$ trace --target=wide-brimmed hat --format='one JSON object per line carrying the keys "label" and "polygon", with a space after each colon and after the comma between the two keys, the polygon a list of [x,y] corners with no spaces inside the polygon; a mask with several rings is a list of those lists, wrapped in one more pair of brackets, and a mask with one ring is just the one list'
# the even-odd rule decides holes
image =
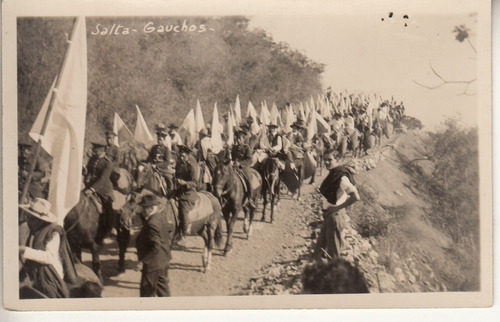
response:
{"label": "wide-brimmed hat", "polygon": [[138,205],[144,208],[145,207],[149,207],[153,206],[158,205],[161,203],[158,197],[152,194],[148,194],[148,195],[143,196],[141,201]]}
{"label": "wide-brimmed hat", "polygon": [[292,124],[291,127],[293,128],[302,129],[306,129],[307,127],[305,125],[304,121],[301,119],[297,119],[297,121]]}
{"label": "wide-brimmed hat", "polygon": [[178,126],[172,123],[169,125],[169,131],[176,130],[178,129]]}
{"label": "wide-brimmed hat", "polygon": [[277,128],[280,126],[274,121],[270,121],[272,122],[267,125],[267,126],[271,128]]}
{"label": "wide-brimmed hat", "polygon": [[234,130],[234,135],[237,136],[245,136],[247,135],[247,131],[246,131],[241,128],[238,128]]}
{"label": "wide-brimmed hat", "polygon": [[28,205],[19,205],[19,207],[29,214],[41,220],[51,223],[57,222],[57,217],[50,212],[51,206],[50,202],[44,199],[40,198],[36,198]]}
{"label": "wide-brimmed hat", "polygon": [[108,136],[116,137],[118,135],[113,131],[109,130],[105,132],[105,135]]}
{"label": "wide-brimmed hat", "polygon": [[179,152],[192,153],[192,150],[188,147],[185,145],[178,145]]}

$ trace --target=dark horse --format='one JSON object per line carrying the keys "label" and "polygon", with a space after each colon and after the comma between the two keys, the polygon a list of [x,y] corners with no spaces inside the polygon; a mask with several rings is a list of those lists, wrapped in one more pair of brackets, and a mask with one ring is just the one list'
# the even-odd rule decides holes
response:
{"label": "dark horse", "polygon": [[[262,184],[262,180],[260,175],[256,170],[252,169],[252,173],[254,178],[258,183],[251,192],[247,190],[253,189],[245,183],[242,174],[238,174],[236,169],[228,163],[221,163],[216,167],[214,182],[215,192],[216,196],[224,200],[222,210],[226,222],[227,230],[227,239],[224,252],[227,254],[232,250],[232,238],[233,228],[239,213],[243,209],[245,220],[243,230],[247,234],[246,238],[248,239],[251,233],[253,219],[255,210],[255,206],[258,192],[261,188]],[[249,195],[253,196],[253,200],[249,202]]]}
{"label": "dark horse", "polygon": [[[270,222],[273,223],[274,210],[275,202],[279,201],[280,185],[281,180],[280,177],[279,159],[275,156],[268,156],[264,161],[260,171],[263,181],[262,188],[263,204],[262,221],[266,221],[265,220],[266,207],[268,202],[268,192],[270,197],[271,205],[271,211]],[[276,195],[279,198],[276,201]]]}
{"label": "dark horse", "polygon": [[99,253],[100,246],[95,241],[97,234],[103,236],[111,230],[110,221],[106,220],[106,216],[113,214],[100,214],[94,202],[82,192],[78,204],[71,209],[64,219],[64,228],[66,232],[68,242],[77,259],[81,261],[82,248],[88,248],[92,255],[92,268],[96,275],[102,280]]}
{"label": "dark horse", "polygon": [[135,184],[131,175],[127,170],[120,168],[118,173],[119,177],[113,179],[115,188],[113,192],[114,197],[112,213],[107,213],[99,214],[96,204],[92,201],[86,195],[82,193],[78,203],[68,214],[64,220],[64,226],[70,246],[77,258],[81,261],[81,254],[82,248],[86,248],[90,250],[92,255],[92,266],[95,273],[101,278],[101,273],[99,255],[100,246],[96,242],[96,236],[106,236],[112,228],[111,222],[115,223],[117,231],[117,241],[119,248],[119,256],[118,271],[122,273],[125,269],[125,254],[130,238],[131,222],[122,215],[122,207],[125,205],[127,196]]}
{"label": "dark horse", "polygon": [[[210,269],[210,264],[214,242],[220,248],[222,240],[222,215],[221,206],[217,198],[207,192],[198,192],[198,200],[188,215],[188,220],[191,220],[191,235],[198,235],[202,237],[205,243],[205,247],[203,255],[203,265],[205,272]],[[178,235],[181,229],[179,219],[177,201],[173,198],[169,199],[162,195],[162,190],[160,185],[156,182],[155,175],[149,164],[141,163],[136,172],[136,177],[137,189],[142,192],[149,191],[159,196],[168,214],[174,216],[176,224],[176,231],[174,235]],[[124,206],[122,211],[132,211],[135,213],[137,203],[140,195],[128,200],[128,205]]]}

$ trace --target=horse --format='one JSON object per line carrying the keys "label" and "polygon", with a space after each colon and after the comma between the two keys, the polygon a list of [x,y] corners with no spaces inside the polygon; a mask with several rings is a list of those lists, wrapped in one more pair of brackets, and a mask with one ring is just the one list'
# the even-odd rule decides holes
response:
{"label": "horse", "polygon": [[265,222],[265,218],[266,208],[268,201],[268,192],[271,200],[271,211],[270,222],[273,223],[274,213],[274,208],[276,196],[278,197],[278,203],[279,201],[279,196],[281,180],[279,164],[279,160],[277,156],[269,156],[265,159],[260,171],[262,178],[263,182],[262,187],[263,205],[263,209],[261,221]]}
{"label": "horse", "polygon": [[301,189],[304,179],[311,178],[310,184],[314,183],[314,178],[317,164],[312,151],[307,150],[299,156],[302,156],[292,161],[290,154],[286,164],[285,168],[280,175],[281,179],[292,193],[293,195],[297,194],[297,200],[300,200],[301,194]]}
{"label": "horse", "polygon": [[137,187],[144,187],[158,195],[161,195],[166,197],[170,196],[173,190],[169,186],[164,178],[161,173],[154,168],[152,164],[144,162],[140,162],[135,171],[135,175],[136,183]]}
{"label": "horse", "polygon": [[253,168],[252,173],[258,184],[250,194],[254,197],[250,203],[248,190],[252,187],[245,187],[249,184],[245,182],[245,180],[230,163],[221,163],[216,168],[214,181],[215,193],[216,196],[224,199],[222,210],[226,222],[227,232],[227,239],[224,251],[226,255],[232,250],[232,238],[233,228],[240,210],[244,210],[244,225],[243,229],[246,234],[247,240],[251,233],[253,220],[254,216],[257,193],[261,188],[262,184],[262,179],[259,173]]}
{"label": "horse", "polygon": [[82,193],[78,203],[69,212],[64,219],[64,229],[66,232],[67,239],[70,246],[77,259],[81,261],[81,256],[82,248],[86,248],[90,250],[92,255],[92,268],[96,275],[102,280],[102,276],[100,264],[99,253],[100,247],[96,242],[97,235],[104,236],[111,230],[110,222],[106,217],[114,214],[100,214],[95,203],[86,195]]}
{"label": "horse", "polygon": [[[222,240],[222,208],[218,199],[208,192],[197,192],[198,197],[193,208],[186,217],[191,227],[190,233],[187,235],[193,236],[198,235],[202,237],[205,243],[205,247],[202,259],[205,273],[210,269],[212,253],[214,242],[220,248]],[[136,172],[136,180],[137,184],[136,191],[141,193],[128,200],[128,205],[124,206],[122,211],[132,211],[132,214],[125,214],[130,217],[135,214],[137,207],[138,197],[145,192],[149,191],[157,195],[168,212],[175,217],[176,228],[174,236],[180,235],[181,228],[178,212],[178,207],[175,199],[171,197],[172,193],[168,193],[169,197],[162,194],[162,190],[156,178],[156,174],[152,171],[151,166],[146,164],[141,164]]]}

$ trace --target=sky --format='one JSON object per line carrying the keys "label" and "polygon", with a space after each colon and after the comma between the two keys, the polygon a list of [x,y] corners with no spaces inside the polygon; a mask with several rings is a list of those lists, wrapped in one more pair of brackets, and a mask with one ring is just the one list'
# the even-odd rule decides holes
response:
{"label": "sky", "polygon": [[[477,55],[467,42],[459,43],[452,31],[456,25],[465,24],[472,32],[471,41],[475,47],[476,17],[461,13],[450,15],[413,14],[396,11],[390,19],[389,12],[381,13],[352,15],[318,15],[276,16],[256,15],[251,18],[249,29],[260,28],[269,32],[275,41],[288,43],[291,47],[301,51],[314,60],[326,64],[326,69],[323,75],[325,89],[330,85],[335,92],[346,89],[350,91],[377,92],[388,99],[393,95],[396,100],[404,102],[408,114],[419,118],[428,129],[436,128],[447,116],[455,116],[460,118],[465,125],[477,125],[477,95],[463,95],[466,84],[447,84],[440,88],[432,90],[417,85],[414,81],[433,87],[441,83],[438,77],[434,75],[430,67],[430,63],[443,78],[450,81],[475,79],[477,74]],[[473,82],[466,93],[476,93],[476,86]],[[402,17],[408,14],[408,20]]]}

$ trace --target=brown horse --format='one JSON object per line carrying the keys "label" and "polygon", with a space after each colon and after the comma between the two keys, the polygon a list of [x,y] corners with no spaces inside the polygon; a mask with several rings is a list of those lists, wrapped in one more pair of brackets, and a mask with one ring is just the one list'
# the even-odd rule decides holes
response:
{"label": "brown horse", "polygon": [[[244,183],[244,179],[241,174],[238,174],[236,169],[228,163],[220,163],[216,169],[214,183],[215,191],[215,195],[223,200],[222,210],[227,226],[227,239],[224,252],[227,254],[232,250],[232,237],[234,224],[240,211],[243,210],[245,218],[243,230],[247,234],[246,238],[248,239],[251,233],[257,195],[262,185],[262,181],[261,177],[257,171],[253,169],[252,173],[255,180],[258,184],[253,187],[254,190],[250,192],[248,190],[252,187],[247,187],[248,183]],[[250,203],[249,195],[253,196]]]}
{"label": "brown horse", "polygon": [[[262,221],[266,221],[265,220],[266,207],[268,202],[268,192],[270,197],[271,205],[271,211],[270,222],[273,223],[274,211],[275,202],[279,201],[280,185],[281,181],[280,174],[279,161],[278,157],[270,156],[264,160],[263,164],[259,171],[262,177],[263,182],[262,187],[263,204]],[[276,201],[276,197],[278,198]]]}
{"label": "brown horse", "polygon": [[[188,222],[191,226],[190,233],[191,236],[198,235],[202,237],[205,243],[205,247],[203,255],[203,265],[205,272],[209,270],[210,266],[214,242],[220,248],[222,240],[222,210],[218,199],[208,192],[198,192],[198,199],[195,203],[194,207],[187,217]],[[137,191],[143,192],[148,191],[154,193],[159,196],[168,215],[175,217],[176,228],[175,237],[180,233],[181,229],[178,212],[178,207],[175,198],[166,198],[163,194],[156,175],[148,164],[141,164],[136,172]],[[123,212],[133,212],[122,215],[129,218],[133,217],[138,209],[137,205],[140,194],[128,199],[127,205],[123,207]]]}
{"label": "brown horse", "polygon": [[102,276],[100,264],[99,253],[100,246],[96,242],[96,236],[105,236],[111,229],[110,222],[106,216],[110,216],[115,215],[106,213],[100,214],[94,202],[88,197],[82,193],[79,201],[77,205],[71,209],[64,219],[64,227],[69,245],[78,260],[81,261],[81,253],[83,248],[89,249],[92,255],[92,268],[96,275],[102,280]]}

